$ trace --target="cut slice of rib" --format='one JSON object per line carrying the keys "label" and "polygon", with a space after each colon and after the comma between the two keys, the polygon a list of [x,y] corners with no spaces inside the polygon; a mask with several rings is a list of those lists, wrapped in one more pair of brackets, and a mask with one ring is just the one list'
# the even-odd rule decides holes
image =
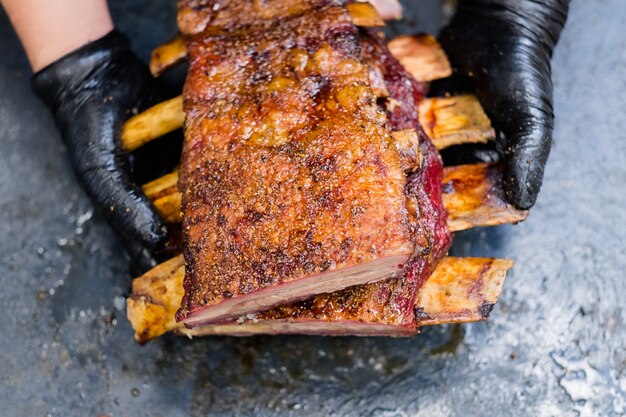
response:
{"label": "cut slice of rib", "polygon": [[241,318],[230,323],[203,326],[193,329],[188,329],[175,321],[174,316],[183,294],[184,259],[180,256],[158,266],[133,282],[132,296],[127,299],[127,314],[135,332],[135,339],[141,344],[170,331],[189,336],[220,335],[289,334],[388,336],[406,336],[415,334],[420,326],[485,320],[499,297],[506,273],[512,266],[512,261],[503,259],[446,257],[442,260],[423,287],[415,305],[417,313],[416,327],[402,327],[360,322],[348,322],[321,320],[313,320],[292,315],[288,317],[280,317],[273,313],[273,319],[262,313]]}

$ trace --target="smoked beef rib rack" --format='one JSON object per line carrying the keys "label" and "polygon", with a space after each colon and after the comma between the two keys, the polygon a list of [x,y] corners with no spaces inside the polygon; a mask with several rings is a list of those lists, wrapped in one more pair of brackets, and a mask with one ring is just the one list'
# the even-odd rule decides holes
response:
{"label": "smoked beef rib rack", "polygon": [[[450,65],[435,39],[427,35],[398,37],[387,43],[375,28],[384,22],[369,3],[338,4],[332,1],[277,2],[282,8],[234,0],[221,3],[217,13],[194,1],[179,1],[179,27],[184,35],[156,49],[150,66],[155,76],[185,59],[190,48],[191,62],[184,95],[160,104],[128,120],[121,135],[125,148],[130,151],[186,124],[181,180],[177,171],[143,186],[161,216],[171,224],[183,219],[186,261],[179,255],[134,280],[127,306],[137,341],[145,342],[170,330],[185,335],[284,333],[335,335],[414,335],[422,325],[485,319],[498,297],[510,260],[444,257],[450,242],[448,231],[523,221],[527,214],[503,202],[498,166],[482,164],[442,168],[437,150],[456,144],[491,141],[495,135],[484,112],[473,95],[425,99],[427,82],[450,75]],[[310,201],[321,202],[312,212]]]}

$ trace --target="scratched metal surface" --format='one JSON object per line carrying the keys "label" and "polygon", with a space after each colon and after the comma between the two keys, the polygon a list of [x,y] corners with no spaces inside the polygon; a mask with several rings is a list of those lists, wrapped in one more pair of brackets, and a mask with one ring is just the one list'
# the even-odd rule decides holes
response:
{"label": "scratched metal surface", "polygon": [[[625,8],[620,0],[590,1],[574,0],[571,15],[554,59],[555,101],[558,118],[554,145],[541,198],[527,222],[517,226],[472,231],[458,236],[453,251],[458,255],[484,255],[514,258],[518,263],[506,283],[503,296],[487,323],[429,328],[413,339],[270,337],[201,339],[192,341],[164,337],[144,347],[135,345],[123,309],[130,278],[126,262],[111,233],[75,183],[50,115],[30,92],[28,65],[4,14],[0,14],[0,314],[0,416],[169,416],[242,415],[501,416],[617,416],[626,414],[626,336],[624,328],[626,213],[626,80]],[[111,2],[119,26],[130,34],[142,56],[174,32],[174,1]],[[435,31],[442,14],[437,1],[422,1],[423,12],[407,26]]]}

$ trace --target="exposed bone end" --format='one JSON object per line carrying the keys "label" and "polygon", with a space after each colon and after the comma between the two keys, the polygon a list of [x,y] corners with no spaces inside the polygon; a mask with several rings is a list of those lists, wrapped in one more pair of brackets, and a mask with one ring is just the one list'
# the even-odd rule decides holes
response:
{"label": "exposed bone end", "polygon": [[167,223],[173,224],[180,223],[182,219],[181,208],[182,196],[177,187],[179,175],[177,170],[171,173],[145,184],[142,189],[147,198],[151,201],[158,215]]}
{"label": "exposed bone end", "polygon": [[149,67],[151,72],[154,77],[157,77],[170,68],[176,65],[182,61],[187,57],[187,50],[184,42],[182,36],[178,35],[175,38],[161,45],[152,51]]}
{"label": "exposed bone end", "polygon": [[448,213],[448,225],[451,231],[459,231],[481,226],[489,226],[520,222],[527,217],[529,211],[517,209],[505,201],[503,192],[499,184],[502,176],[498,166],[493,164],[471,164],[444,168],[444,175],[442,191],[442,199]]}
{"label": "exposed bone end", "polygon": [[351,16],[354,25],[362,27],[381,27],[385,26],[385,22],[374,6],[369,3],[350,3],[346,5],[348,11]]}
{"label": "exposed bone end", "polygon": [[163,102],[162,102],[131,118],[124,125],[121,137],[123,145],[126,151],[130,152],[138,148],[148,142],[158,137],[162,136],[179,128],[184,124],[185,114],[182,110],[182,95]]}
{"label": "exposed bone end", "polygon": [[507,273],[513,266],[513,261],[506,259],[468,258],[459,258],[450,257],[444,258],[419,294],[416,304],[416,314],[420,326],[448,323],[470,322],[486,320],[492,308],[498,300]]}
{"label": "exposed bone end", "polygon": [[488,118],[478,100],[474,95],[461,95],[445,98],[430,98],[421,102],[418,108],[420,121],[425,131],[437,149],[442,149],[454,145],[470,143],[484,143],[495,138],[495,132]]}
{"label": "exposed bone end", "polygon": [[398,20],[402,18],[403,14],[403,8],[401,4],[398,0],[368,0],[372,5],[378,12],[383,20]]}
{"label": "exposed bone end", "polygon": [[172,194],[178,191],[177,189],[178,175],[178,170],[145,184],[142,188],[145,195],[151,200],[156,200],[164,196]]}
{"label": "exposed bone end", "polygon": [[175,193],[161,197],[157,199],[153,203],[160,217],[167,223],[173,224],[181,222],[182,218],[181,208],[182,200],[182,195],[179,191],[175,192]]}
{"label": "exposed bone end", "polygon": [[183,296],[184,260],[183,256],[178,256],[159,265],[133,281],[132,286],[132,295],[127,300],[127,316],[135,332],[135,340],[140,343],[144,343],[174,329],[178,326],[174,317]]}
{"label": "exposed bone end", "polygon": [[406,35],[402,35],[395,38],[388,43],[388,48],[391,53],[416,80],[426,82],[448,77],[452,72],[450,64],[445,53],[435,38],[430,35],[422,34],[412,36]]}

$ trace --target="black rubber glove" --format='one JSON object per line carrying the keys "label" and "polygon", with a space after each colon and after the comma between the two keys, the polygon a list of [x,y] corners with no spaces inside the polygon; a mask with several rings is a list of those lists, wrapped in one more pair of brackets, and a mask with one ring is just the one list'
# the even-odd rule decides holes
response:
{"label": "black rubber glove", "polygon": [[456,75],[472,79],[478,98],[490,117],[498,133],[498,149],[504,161],[505,169],[504,188],[508,200],[519,208],[527,209],[534,205],[543,180],[544,167],[551,147],[553,122],[551,69],[550,62],[552,52],[566,20],[570,0],[459,0],[458,9],[449,26],[442,31],[440,41],[448,54]]}
{"label": "black rubber glove", "polygon": [[145,270],[155,264],[151,254],[165,241],[167,233],[162,222],[130,175],[128,157],[121,147],[120,133],[124,121],[135,111],[149,102],[154,91],[152,78],[146,66],[131,52],[129,40],[121,33],[113,31],[105,36],[67,55],[35,74],[32,80],[33,89],[52,111],[65,143],[75,172],[80,182],[94,203],[102,212],[112,226],[137,267]]}

